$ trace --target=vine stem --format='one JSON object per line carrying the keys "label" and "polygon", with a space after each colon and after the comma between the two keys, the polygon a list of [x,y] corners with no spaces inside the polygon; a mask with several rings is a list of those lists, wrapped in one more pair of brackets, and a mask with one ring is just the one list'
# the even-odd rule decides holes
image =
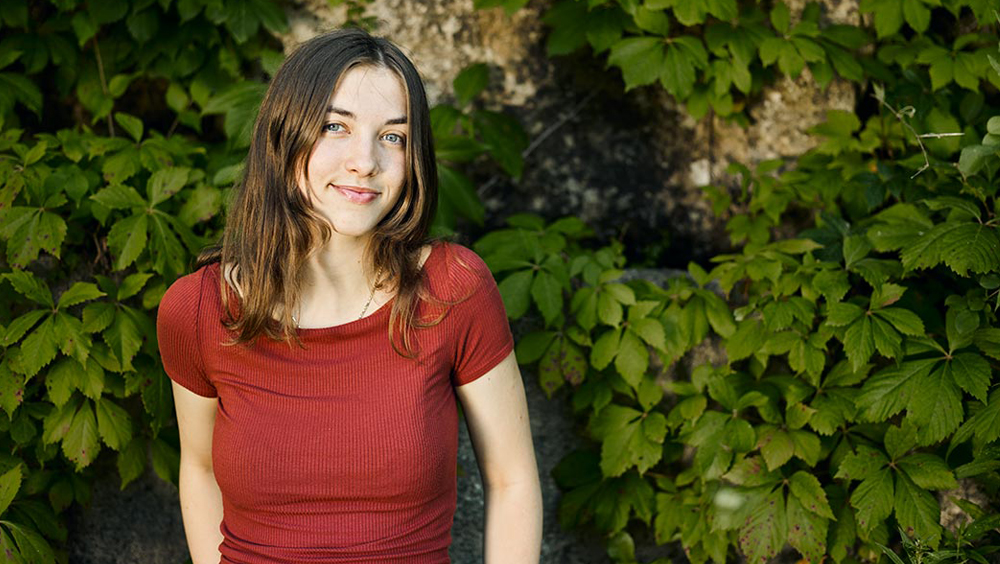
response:
{"label": "vine stem", "polygon": [[[543,131],[534,139],[531,142],[521,154],[522,159],[526,158],[533,152],[549,137],[571,119],[577,116],[582,109],[596,96],[597,91],[591,91],[582,100]],[[478,195],[481,197],[487,193],[500,179],[500,175],[494,175],[477,190]]]}
{"label": "vine stem", "polygon": [[[107,82],[105,74],[103,62],[99,45],[96,35],[95,35],[92,41],[94,46],[96,58],[98,66],[99,77],[103,93],[107,96],[110,96],[109,88]],[[115,137],[115,130],[112,116],[108,114],[107,119],[110,137]]]}
{"label": "vine stem", "polygon": [[897,118],[904,127],[910,131],[916,140],[924,158],[925,162],[910,178],[914,178],[930,167],[929,156],[925,146],[922,140],[924,138],[940,138],[961,136],[965,134],[960,132],[946,133],[933,133],[919,134],[906,118],[911,117],[915,111],[912,106],[908,106],[898,111],[887,102],[886,103],[884,88],[876,84],[874,88],[875,92],[873,96]]}

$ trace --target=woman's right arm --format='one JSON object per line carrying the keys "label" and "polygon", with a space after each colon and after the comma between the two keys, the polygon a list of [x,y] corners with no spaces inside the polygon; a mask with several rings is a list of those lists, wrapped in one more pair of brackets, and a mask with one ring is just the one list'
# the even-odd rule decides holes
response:
{"label": "woman's right arm", "polygon": [[220,490],[215,479],[212,462],[212,440],[218,399],[202,397],[174,382],[173,393],[180,435],[181,455],[180,459],[179,488],[183,522],[188,545],[193,564],[218,564],[221,557],[219,547],[223,539],[220,527],[223,515],[223,509]]}

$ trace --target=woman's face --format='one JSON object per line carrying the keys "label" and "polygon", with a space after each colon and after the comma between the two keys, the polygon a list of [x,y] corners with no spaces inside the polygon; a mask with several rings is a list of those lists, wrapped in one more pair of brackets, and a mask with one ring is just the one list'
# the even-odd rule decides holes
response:
{"label": "woman's face", "polygon": [[408,135],[406,92],[398,75],[385,67],[359,66],[346,71],[330,100],[321,133],[309,156],[304,176],[300,178],[300,186],[311,200],[315,210],[330,222],[336,234],[352,237],[365,237],[393,207],[400,195],[406,176],[406,146]]}

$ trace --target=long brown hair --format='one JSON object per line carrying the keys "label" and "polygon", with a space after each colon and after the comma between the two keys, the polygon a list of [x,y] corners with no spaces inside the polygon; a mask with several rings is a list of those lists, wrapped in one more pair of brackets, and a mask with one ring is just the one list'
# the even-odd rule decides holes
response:
{"label": "long brown hair", "polygon": [[[316,212],[298,186],[300,176],[319,137],[330,97],[346,71],[359,65],[387,68],[399,76],[406,92],[409,134],[406,146],[406,175],[400,198],[372,232],[365,254],[367,267],[381,274],[377,286],[396,290],[389,323],[389,339],[395,349],[401,352],[395,334],[402,335],[402,350],[412,354],[409,329],[421,324],[415,320],[416,305],[424,292],[418,261],[437,205],[437,174],[426,94],[415,65],[393,43],[358,29],[344,29],[325,33],[302,44],[285,60],[271,81],[255,123],[245,168],[227,219],[221,243],[201,253],[196,267],[221,260],[219,283],[225,313],[224,325],[236,334],[234,343],[252,343],[259,335],[300,344],[292,315],[298,304],[306,259],[332,237],[332,226]],[[229,307],[234,298],[240,307]]]}

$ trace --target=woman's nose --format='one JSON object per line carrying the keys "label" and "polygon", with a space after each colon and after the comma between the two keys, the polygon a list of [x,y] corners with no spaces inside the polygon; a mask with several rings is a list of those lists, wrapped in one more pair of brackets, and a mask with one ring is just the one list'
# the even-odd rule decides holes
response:
{"label": "woman's nose", "polygon": [[360,177],[368,177],[373,175],[377,171],[378,163],[377,147],[375,142],[363,139],[360,135],[353,139],[349,145],[348,153],[345,163],[346,169]]}

